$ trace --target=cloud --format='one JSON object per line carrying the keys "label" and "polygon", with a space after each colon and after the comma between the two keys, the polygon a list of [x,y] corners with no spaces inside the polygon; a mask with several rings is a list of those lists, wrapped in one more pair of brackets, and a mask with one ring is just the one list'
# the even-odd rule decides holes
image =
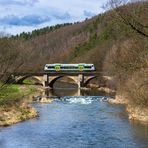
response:
{"label": "cloud", "polygon": [[40,1],[38,0],[20,0],[22,1],[18,0],[1,0],[0,3],[2,5],[33,5],[38,2]]}
{"label": "cloud", "polygon": [[25,26],[38,25],[43,23],[51,21],[49,20],[51,19],[47,16],[30,15],[19,17],[21,16],[9,15],[7,16],[6,16],[2,18],[0,18],[0,24],[3,25],[8,25],[21,26]]}
{"label": "cloud", "polygon": [[88,17],[92,17],[92,16],[96,15],[96,14],[90,11],[83,10],[85,11],[83,11],[84,15],[84,16]]}
{"label": "cloud", "polygon": [[57,19],[62,20],[64,20],[62,19],[67,20],[71,18],[71,17],[69,13],[67,12],[63,13],[65,14],[57,13],[57,12],[51,15]]}
{"label": "cloud", "polygon": [[31,30],[47,26],[55,25],[57,24],[71,22],[75,22],[85,20],[85,18],[89,18],[103,11],[101,7],[107,0],[71,0],[73,1],[67,0],[0,0],[0,31],[4,31],[8,33],[13,34],[19,33],[23,31],[31,31]]}

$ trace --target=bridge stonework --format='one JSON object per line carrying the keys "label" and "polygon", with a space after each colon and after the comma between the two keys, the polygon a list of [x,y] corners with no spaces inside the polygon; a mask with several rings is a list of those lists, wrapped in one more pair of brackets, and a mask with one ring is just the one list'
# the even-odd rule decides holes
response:
{"label": "bridge stonework", "polygon": [[[65,76],[67,77],[74,81],[78,86],[78,88],[85,87],[85,82],[86,82],[90,79],[91,79],[93,78],[89,76],[85,76],[81,74],[80,74],[76,76]],[[43,78],[44,76],[43,80],[44,79],[43,85],[44,87],[48,87],[53,88],[54,83],[59,79],[63,77],[66,77],[64,76],[52,76],[44,75]]]}
{"label": "bridge stonework", "polygon": [[52,88],[53,88],[54,83],[59,79],[63,77],[67,77],[73,80],[78,86],[78,88],[85,87],[86,87],[89,82],[93,79],[94,79],[99,76],[99,73],[93,72],[77,72],[61,73],[57,72],[53,73],[49,72],[50,73],[33,73],[29,74],[25,73],[21,73],[13,74],[13,78],[15,81],[15,83],[23,83],[24,80],[28,78],[31,78],[35,80],[44,87],[47,88],[47,87]]}

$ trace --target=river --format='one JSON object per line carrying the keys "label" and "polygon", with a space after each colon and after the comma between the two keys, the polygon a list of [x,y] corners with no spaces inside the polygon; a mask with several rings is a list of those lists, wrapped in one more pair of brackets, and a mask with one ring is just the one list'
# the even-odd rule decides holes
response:
{"label": "river", "polygon": [[48,91],[43,95],[50,95],[54,96],[54,100],[51,104],[45,103],[37,103],[35,102],[31,104],[38,110],[40,116],[37,118],[22,122],[8,127],[0,128],[0,148],[148,148],[148,126],[143,126],[137,123],[130,123],[129,121],[123,105],[113,105],[106,103],[108,102],[101,101],[102,95],[97,92],[91,91],[81,92],[76,89],[66,89],[64,90],[60,88],[53,91]]}

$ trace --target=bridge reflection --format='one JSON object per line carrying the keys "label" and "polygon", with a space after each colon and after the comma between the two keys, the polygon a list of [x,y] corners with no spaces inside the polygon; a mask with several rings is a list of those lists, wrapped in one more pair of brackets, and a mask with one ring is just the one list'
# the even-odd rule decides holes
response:
{"label": "bridge reflection", "polygon": [[46,89],[46,90],[42,92],[42,96],[44,96],[48,98],[48,97],[55,96],[60,96],[58,97],[65,96],[81,96],[82,94],[81,95],[81,90],[76,88],[68,88],[70,89],[64,88],[57,88],[53,89]]}
{"label": "bridge reflection", "polygon": [[67,89],[61,88],[59,89],[54,89],[50,90],[52,89],[47,89],[44,91],[43,91],[41,95],[44,97],[48,98],[52,97],[56,97],[71,96],[97,96],[95,95],[100,96],[109,95],[104,93],[105,92],[100,92],[97,90],[89,89],[85,90],[79,89]]}
{"label": "bridge reflection", "polygon": [[99,92],[98,90],[90,89],[84,90],[76,88],[68,88],[70,89],[64,88],[57,88],[55,89],[47,89],[39,94],[35,96],[33,96],[33,100],[35,101],[44,102],[49,102],[51,100],[59,98],[60,99],[61,97],[70,96],[77,96],[75,97],[84,96],[110,96],[110,94],[107,94],[103,92]]}
{"label": "bridge reflection", "polygon": [[108,96],[108,95],[102,92],[100,92],[96,89],[93,89],[89,88],[83,89],[77,88],[77,86],[75,84],[71,83],[61,82],[57,82],[57,85],[54,86],[54,89],[50,89],[48,88],[46,89],[42,92],[41,93],[34,97],[34,101],[44,102],[48,101],[47,102],[51,99],[57,99],[57,96],[60,100],[60,97],[71,96],[105,96],[103,95]]}

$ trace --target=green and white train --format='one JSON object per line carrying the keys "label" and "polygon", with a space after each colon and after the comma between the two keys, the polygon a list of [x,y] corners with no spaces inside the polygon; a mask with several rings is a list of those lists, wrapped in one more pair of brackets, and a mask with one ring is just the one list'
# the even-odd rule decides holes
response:
{"label": "green and white train", "polygon": [[46,64],[44,68],[44,71],[57,71],[55,72],[64,71],[82,71],[80,72],[85,71],[95,71],[95,67],[94,64],[78,63],[80,64],[64,64],[57,63],[53,64]]}

